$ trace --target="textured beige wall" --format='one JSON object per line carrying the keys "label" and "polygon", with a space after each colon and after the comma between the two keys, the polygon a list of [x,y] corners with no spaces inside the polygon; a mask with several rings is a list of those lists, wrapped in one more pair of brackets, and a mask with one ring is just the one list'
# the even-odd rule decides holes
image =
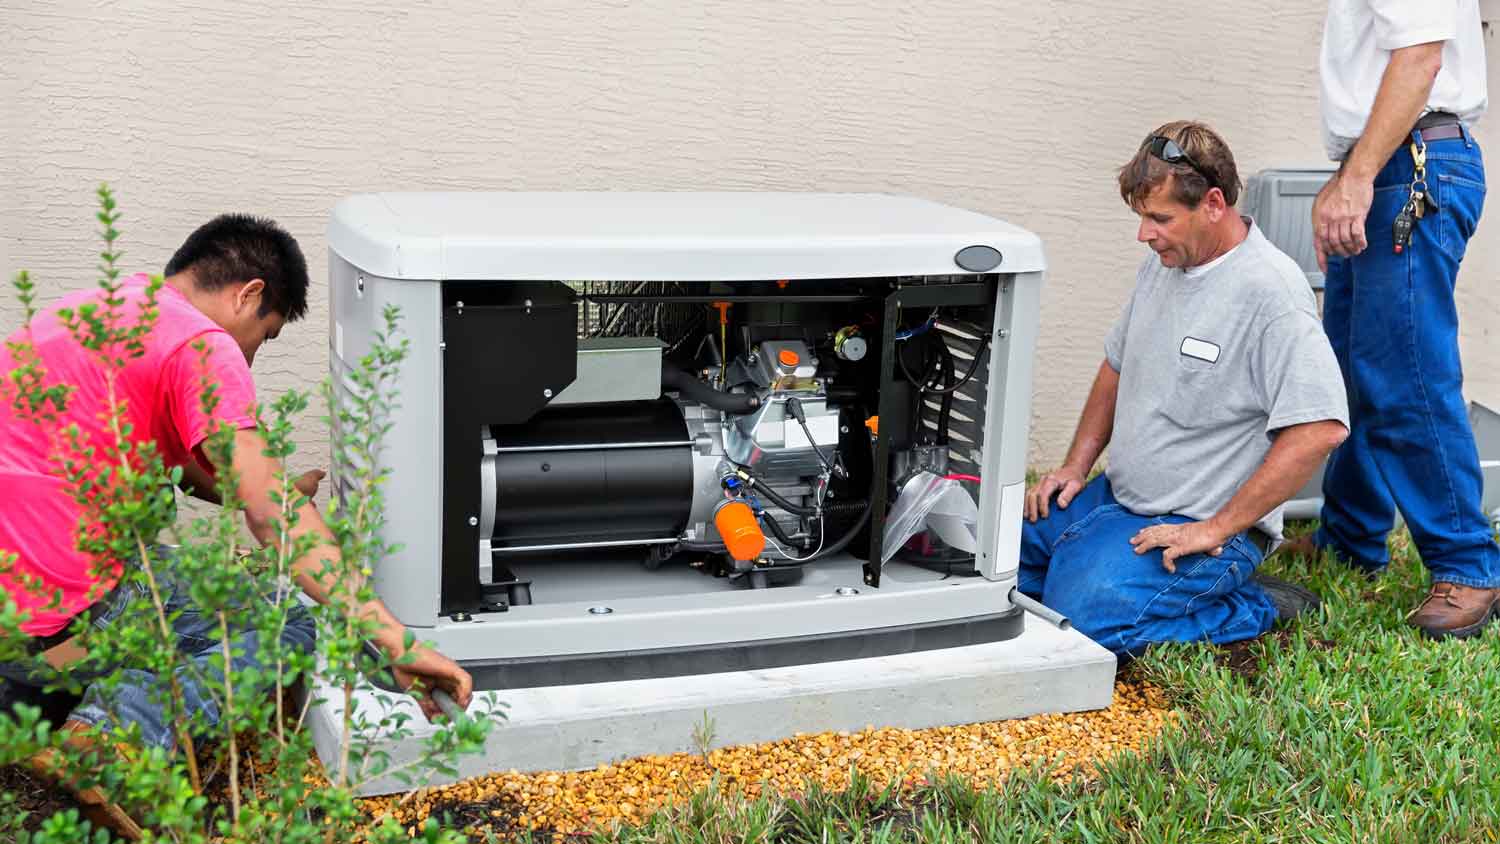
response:
{"label": "textured beige wall", "polygon": [[[1031,458],[1043,466],[1060,459],[1100,352],[1100,343],[1143,253],[1113,185],[1113,172],[1150,128],[1170,118],[1196,117],[1218,126],[1238,153],[1243,171],[1318,161],[1315,67],[1323,4],[1317,0],[1164,5],[1158,0],[1032,0],[784,3],[692,2],[303,2],[0,0],[0,270],[30,268],[49,297],[92,281],[91,188],[109,179],[123,204],[128,264],[155,271],[191,228],[218,211],[246,210],[275,216],[303,242],[318,286],[326,276],[325,217],[336,199],[353,192],[401,189],[737,189],[901,192],[974,208],[1026,226],[1043,236],[1050,259],[1036,387]],[[1500,404],[1499,213],[1492,210],[1471,246],[1462,281],[1463,341],[1472,395]],[[257,359],[255,372],[265,394],[318,381],[326,367],[326,294],[317,286],[309,320],[288,330]],[[5,296],[0,329],[19,323],[15,306]],[[1491,88],[1500,94],[1499,61],[1491,35]],[[314,460],[322,437],[310,425],[304,435]]]}

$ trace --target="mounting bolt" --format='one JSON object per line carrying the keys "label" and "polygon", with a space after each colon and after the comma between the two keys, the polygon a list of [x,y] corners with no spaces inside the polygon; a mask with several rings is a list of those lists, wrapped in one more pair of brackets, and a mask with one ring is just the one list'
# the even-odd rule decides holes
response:
{"label": "mounting bolt", "polygon": [[1007,338],[1009,333],[1007,329],[1002,328],[996,331],[996,335],[999,339],[1003,339]]}
{"label": "mounting bolt", "polygon": [[468,612],[458,611],[451,614],[452,621],[459,622],[469,622],[473,620],[472,616]]}
{"label": "mounting bolt", "polygon": [[363,294],[365,287],[365,281],[363,275],[361,274],[357,276],[356,283],[356,289],[359,294]]}
{"label": "mounting bolt", "polygon": [[439,351],[446,351],[446,341],[440,341],[439,346]]}
{"label": "mounting bolt", "polygon": [[533,306],[533,301],[530,299],[527,299],[523,302],[525,310],[528,315],[531,311]]}
{"label": "mounting bolt", "polygon": [[543,393],[544,397],[550,399],[553,395],[553,391],[549,388],[544,388]]}
{"label": "mounting bolt", "polygon": [[470,516],[467,523],[471,526],[477,526],[479,522],[478,518],[474,516]]}
{"label": "mounting bolt", "polygon": [[847,434],[849,431],[849,427],[846,425],[840,427],[840,432]]}

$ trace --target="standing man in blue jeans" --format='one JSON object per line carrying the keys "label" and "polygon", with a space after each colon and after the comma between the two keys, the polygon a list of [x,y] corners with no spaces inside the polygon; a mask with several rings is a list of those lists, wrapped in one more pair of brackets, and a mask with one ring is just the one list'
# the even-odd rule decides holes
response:
{"label": "standing man in blue jeans", "polygon": [[[1104,355],[1064,465],[1043,478],[1027,495],[1018,588],[1070,617],[1076,628],[1120,656],[1135,656],[1153,643],[1173,641],[1231,642],[1255,637],[1318,600],[1308,591],[1254,574],[1264,555],[1281,540],[1281,508],[1347,434],[1347,404],[1337,362],[1318,321],[1315,302],[1301,269],[1234,208],[1241,186],[1233,156],[1223,140],[1204,124],[1175,121],[1152,132],[1119,174],[1120,195],[1140,219],[1138,239],[1154,251],[1138,270],[1136,289],[1106,340]],[[1108,471],[1091,482],[1084,480],[1108,444]]]}
{"label": "standing man in blue jeans", "polygon": [[1319,262],[1326,268],[1325,327],[1347,381],[1352,421],[1351,438],[1333,455],[1325,475],[1322,523],[1317,535],[1289,550],[1306,553],[1324,547],[1354,566],[1372,574],[1388,564],[1386,538],[1399,507],[1433,581],[1428,596],[1407,620],[1432,638],[1471,637],[1500,612],[1500,549],[1481,507],[1481,468],[1463,397],[1454,290],[1460,263],[1480,216],[1486,187],[1481,153],[1468,129],[1484,112],[1487,100],[1485,62],[1477,0],[1330,0],[1321,58],[1323,131],[1328,153],[1341,167],[1315,200],[1312,219]]}

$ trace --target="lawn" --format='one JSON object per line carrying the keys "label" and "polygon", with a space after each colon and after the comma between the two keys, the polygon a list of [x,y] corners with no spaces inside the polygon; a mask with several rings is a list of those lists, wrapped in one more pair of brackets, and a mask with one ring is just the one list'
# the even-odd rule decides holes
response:
{"label": "lawn", "polygon": [[1066,842],[1300,841],[1399,842],[1496,841],[1500,834],[1500,624],[1468,642],[1429,643],[1402,622],[1424,592],[1425,575],[1404,533],[1392,541],[1395,562],[1373,582],[1328,560],[1274,559],[1265,570],[1310,585],[1326,599],[1323,613],[1231,652],[1204,646],[1177,646],[1156,650],[1128,669],[1166,691],[1182,717],[1144,754],[1121,754],[1099,767],[1099,777],[1058,782],[1041,771],[1012,776],[999,790],[975,790],[958,781],[941,782],[904,796],[863,782],[841,795],[813,788],[804,794],[742,801],[709,791],[683,806],[597,840],[629,842],[700,842],[947,841]]}

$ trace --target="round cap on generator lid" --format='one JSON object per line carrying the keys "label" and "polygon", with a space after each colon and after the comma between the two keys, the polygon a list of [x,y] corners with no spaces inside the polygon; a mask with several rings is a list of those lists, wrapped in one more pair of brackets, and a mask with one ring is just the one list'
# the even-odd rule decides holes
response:
{"label": "round cap on generator lid", "polygon": [[1002,256],[1000,252],[992,247],[985,245],[971,245],[957,252],[954,259],[956,264],[963,269],[973,272],[985,272],[995,269],[1001,262]]}
{"label": "round cap on generator lid", "polygon": [[800,363],[800,357],[793,349],[782,349],[778,354],[778,360],[783,366],[794,367]]}

